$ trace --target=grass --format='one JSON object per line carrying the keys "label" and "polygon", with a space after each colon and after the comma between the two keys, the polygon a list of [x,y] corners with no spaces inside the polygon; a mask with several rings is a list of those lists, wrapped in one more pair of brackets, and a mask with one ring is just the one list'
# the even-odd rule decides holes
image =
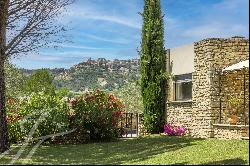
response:
{"label": "grass", "polygon": [[[155,135],[152,135],[147,137],[135,139],[125,139],[109,143],[97,143],[77,145],[66,145],[40,146],[31,159],[27,159],[26,157],[32,147],[28,147],[15,164],[107,164],[145,164],[149,165],[154,164],[170,165],[174,164],[179,165],[189,164],[218,165],[230,164],[237,165],[249,164],[249,141],[229,140],[228,141],[215,139],[198,139],[185,137],[181,138],[177,137],[171,137]],[[10,153],[0,160],[0,164],[8,164],[17,152],[19,147],[12,146],[14,148]]]}

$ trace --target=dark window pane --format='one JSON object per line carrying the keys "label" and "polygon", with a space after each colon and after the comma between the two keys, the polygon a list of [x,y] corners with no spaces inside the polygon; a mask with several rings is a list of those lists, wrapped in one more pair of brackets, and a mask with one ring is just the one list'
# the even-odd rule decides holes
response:
{"label": "dark window pane", "polygon": [[174,86],[175,84],[175,98],[177,101],[181,101],[192,100],[192,75],[190,72],[189,74],[177,75],[174,77],[175,82]]}
{"label": "dark window pane", "polygon": [[183,83],[182,84],[182,92],[183,100],[188,100],[192,99],[192,82],[185,82]]}

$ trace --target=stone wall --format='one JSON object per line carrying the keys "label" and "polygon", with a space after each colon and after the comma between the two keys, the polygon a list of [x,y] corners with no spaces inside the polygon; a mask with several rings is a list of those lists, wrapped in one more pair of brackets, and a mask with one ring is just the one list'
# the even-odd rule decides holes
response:
{"label": "stone wall", "polygon": [[194,60],[194,71],[192,75],[193,84],[192,93],[192,104],[188,106],[186,103],[172,104],[170,99],[167,105],[166,121],[171,122],[175,125],[182,125],[188,127],[191,136],[196,137],[206,138],[210,137],[214,137],[214,130],[213,125],[218,118],[219,107],[220,103],[219,82],[218,71],[226,67],[244,60],[249,59],[249,41],[250,40],[238,37],[236,38],[223,39],[219,38],[211,38],[200,41],[195,43],[194,46],[195,57]]}
{"label": "stone wall", "polygon": [[214,138],[223,139],[243,139],[245,137],[249,137],[249,126],[241,125],[220,125],[218,124],[213,126],[214,132]]}
{"label": "stone wall", "polygon": [[192,119],[193,115],[192,106],[193,103],[191,102],[169,102],[168,104],[167,113],[166,111],[167,122],[173,124],[177,126],[184,126],[187,130],[187,135],[191,135],[192,131]]}
{"label": "stone wall", "polygon": [[219,76],[217,71],[219,71],[226,67],[244,60],[249,59],[249,40],[239,37],[235,37],[227,39],[216,38],[206,39],[199,42],[195,43],[195,71],[193,75],[193,98],[194,104],[193,108],[196,113],[194,117],[194,123],[198,124],[194,131],[194,135],[200,137],[214,137],[213,125],[218,116],[218,111],[220,102],[219,83]]}

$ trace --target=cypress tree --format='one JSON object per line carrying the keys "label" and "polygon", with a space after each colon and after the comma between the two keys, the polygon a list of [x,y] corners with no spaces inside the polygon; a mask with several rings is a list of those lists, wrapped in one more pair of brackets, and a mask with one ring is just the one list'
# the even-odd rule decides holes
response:
{"label": "cypress tree", "polygon": [[162,132],[164,123],[165,102],[166,94],[166,62],[165,64],[166,58],[164,44],[164,23],[161,8],[160,0],[144,0],[144,11],[142,15],[143,19],[142,38],[140,56],[141,86],[141,91],[143,100],[144,110],[144,124],[148,132],[153,133],[157,133]]}

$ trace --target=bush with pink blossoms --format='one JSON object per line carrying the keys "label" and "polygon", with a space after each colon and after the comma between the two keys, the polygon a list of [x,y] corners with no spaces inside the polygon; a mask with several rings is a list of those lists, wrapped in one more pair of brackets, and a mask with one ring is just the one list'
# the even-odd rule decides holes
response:
{"label": "bush with pink blossoms", "polygon": [[106,140],[110,140],[119,137],[121,134],[122,129],[119,126],[124,111],[124,106],[122,102],[116,97],[112,94],[109,94],[103,91],[97,89],[96,91],[90,92],[71,101],[70,105],[74,111],[72,118],[73,125],[77,126],[77,128],[83,129],[87,131],[90,135],[90,139],[95,141]]}
{"label": "bush with pink blossoms", "polygon": [[184,135],[186,130],[185,129],[184,127],[180,126],[174,127],[173,125],[169,124],[165,124],[164,127],[164,132],[166,135],[173,136],[182,136]]}

